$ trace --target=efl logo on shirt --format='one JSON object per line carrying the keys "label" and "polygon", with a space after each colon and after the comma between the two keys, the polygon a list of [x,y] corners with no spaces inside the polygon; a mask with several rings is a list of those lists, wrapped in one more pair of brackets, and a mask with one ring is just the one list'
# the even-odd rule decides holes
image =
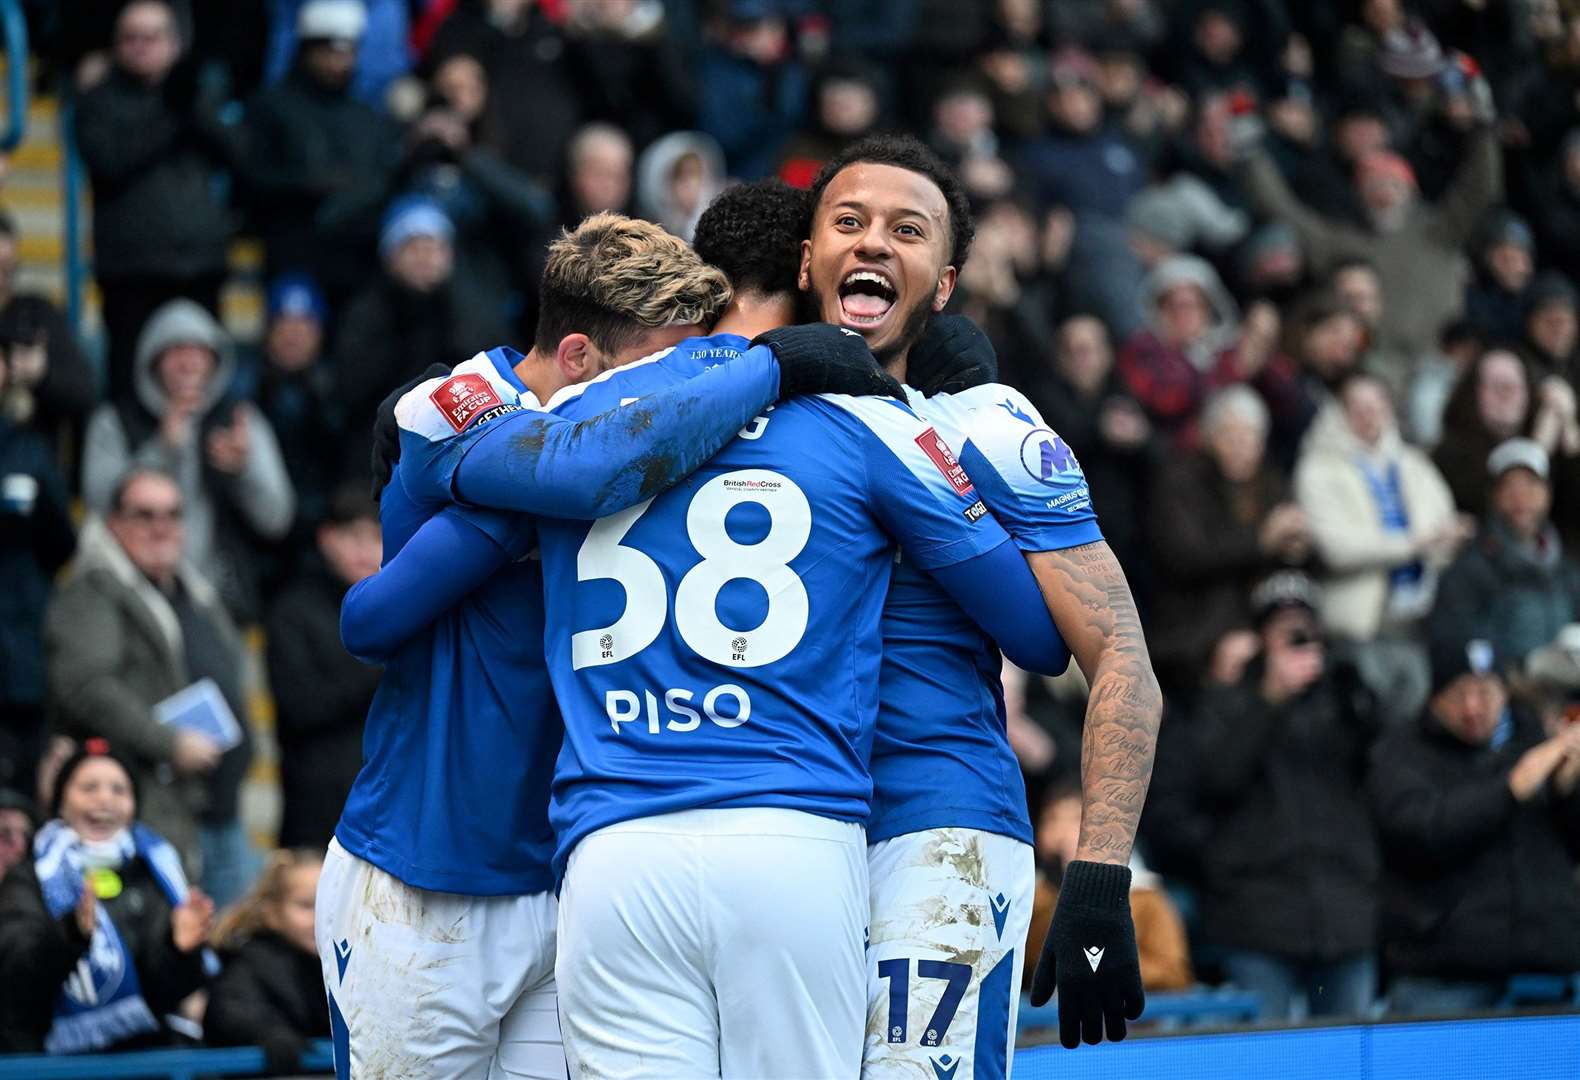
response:
{"label": "efl logo on shirt", "polygon": [[973,484],[954,454],[933,428],[929,427],[926,431],[916,438],[916,443],[933,462],[958,494],[963,496],[973,492]]}
{"label": "efl logo on shirt", "polygon": [[504,405],[494,389],[483,376],[474,374],[462,374],[453,376],[443,382],[430,394],[430,398],[452,428],[459,434],[485,411]]}

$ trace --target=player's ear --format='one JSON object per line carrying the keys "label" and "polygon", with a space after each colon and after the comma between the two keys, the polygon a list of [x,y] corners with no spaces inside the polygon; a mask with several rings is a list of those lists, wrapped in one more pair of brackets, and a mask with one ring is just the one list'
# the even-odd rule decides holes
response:
{"label": "player's ear", "polygon": [[811,285],[810,278],[811,244],[810,240],[802,240],[801,245],[801,260],[798,275],[798,288],[803,292],[810,291]]}
{"label": "player's ear", "polygon": [[570,385],[579,384],[595,372],[597,362],[590,338],[584,333],[571,333],[562,338],[556,350],[556,362],[561,374]]}
{"label": "player's ear", "polygon": [[946,306],[953,293],[957,280],[957,269],[953,266],[946,266],[940,274],[932,306],[935,312],[942,312]]}

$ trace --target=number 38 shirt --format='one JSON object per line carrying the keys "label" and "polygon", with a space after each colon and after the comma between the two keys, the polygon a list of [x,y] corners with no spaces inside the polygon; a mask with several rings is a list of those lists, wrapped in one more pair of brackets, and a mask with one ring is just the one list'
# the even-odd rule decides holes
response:
{"label": "number 38 shirt", "polygon": [[[1008,542],[1006,534],[987,514],[947,444],[901,401],[828,395],[792,400],[760,416],[691,478],[657,498],[593,523],[540,521],[548,662],[566,729],[550,803],[558,870],[583,835],[621,821],[690,809],[762,806],[796,809],[846,821],[866,821],[872,792],[867,765],[877,707],[881,615],[897,541],[922,570],[954,565]],[[670,386],[746,349],[745,339],[724,335],[694,341],[561,392],[547,407],[575,420]]]}

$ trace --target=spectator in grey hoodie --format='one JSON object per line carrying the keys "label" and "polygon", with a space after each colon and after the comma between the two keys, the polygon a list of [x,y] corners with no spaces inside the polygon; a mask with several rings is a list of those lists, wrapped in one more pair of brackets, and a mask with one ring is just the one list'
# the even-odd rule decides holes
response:
{"label": "spectator in grey hoodie", "polygon": [[266,418],[252,404],[227,398],[235,366],[233,344],[219,325],[198,304],[175,299],[153,314],[138,341],[134,378],[135,400],[103,405],[91,416],[86,433],[82,478],[83,493],[90,510],[106,513],[114,486],[131,465],[159,468],[176,477],[182,489],[186,516],[185,558],[218,588],[232,614],[244,619],[256,616],[257,543],[281,539],[291,527],[295,506],[294,492],[275,436]]}

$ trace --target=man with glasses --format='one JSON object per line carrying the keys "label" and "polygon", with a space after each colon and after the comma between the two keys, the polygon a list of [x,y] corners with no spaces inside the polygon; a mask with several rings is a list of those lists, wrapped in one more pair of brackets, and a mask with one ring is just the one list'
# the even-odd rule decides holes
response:
{"label": "man with glasses", "polygon": [[46,618],[49,694],[60,731],[78,739],[104,736],[131,763],[138,786],[140,817],[178,848],[192,871],[205,863],[202,884],[222,905],[245,888],[249,860],[236,818],[236,790],[251,755],[248,739],[225,752],[209,737],[159,723],[154,706],[202,678],[212,679],[238,719],[243,719],[241,684],[242,641],[211,584],[182,560],[184,507],[179,486],[168,473],[135,467],[116,486],[105,519],[92,518],[84,528],[69,580],[56,593]]}

